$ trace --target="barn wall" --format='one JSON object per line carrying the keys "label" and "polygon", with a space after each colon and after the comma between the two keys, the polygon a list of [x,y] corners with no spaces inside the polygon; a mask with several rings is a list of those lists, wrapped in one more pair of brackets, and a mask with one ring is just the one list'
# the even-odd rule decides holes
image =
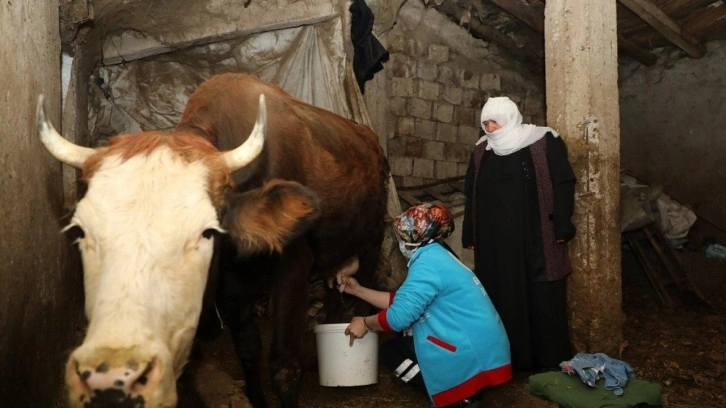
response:
{"label": "barn wall", "polygon": [[622,64],[620,68],[621,143],[622,167],[631,174],[651,184],[663,185],[665,192],[693,209],[700,216],[726,230],[726,166],[723,161],[726,156],[726,114],[726,41],[715,41],[708,44],[708,53],[701,59],[675,58],[675,55],[665,56],[656,66],[646,67],[634,63]]}
{"label": "barn wall", "polygon": [[389,80],[388,99],[388,139],[387,148],[393,176],[397,186],[409,186],[464,175],[474,144],[483,133],[479,125],[481,108],[489,96],[508,96],[520,106],[525,122],[544,124],[545,115],[543,74],[530,74],[520,65],[502,54],[497,47],[473,38],[466,29],[451,22],[433,8],[426,8],[420,1],[408,1],[400,11],[397,24],[387,35],[386,41],[391,60],[384,65]]}
{"label": "barn wall", "polygon": [[74,324],[80,315],[81,280],[77,269],[71,270],[74,261],[68,255],[69,245],[60,233],[62,214],[61,165],[48,154],[39,141],[35,123],[35,110],[38,93],[46,94],[49,118],[57,125],[60,117],[60,45],[57,2],[40,2],[33,0],[15,0],[0,3],[0,37],[3,41],[0,51],[0,152],[0,206],[2,213],[0,220],[0,376],[0,405],[8,407],[53,407],[61,395],[64,360],[77,335]]}

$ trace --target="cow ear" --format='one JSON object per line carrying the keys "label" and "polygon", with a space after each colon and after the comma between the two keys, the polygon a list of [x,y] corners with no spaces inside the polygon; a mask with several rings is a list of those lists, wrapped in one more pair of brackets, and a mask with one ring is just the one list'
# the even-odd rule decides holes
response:
{"label": "cow ear", "polygon": [[223,218],[223,228],[228,231],[238,250],[238,255],[242,256],[263,252],[281,252],[285,245],[295,238],[305,233],[318,218],[320,210],[319,198],[308,188],[299,183],[275,179],[265,183],[262,187],[239,194],[233,194],[226,197],[227,211]]}

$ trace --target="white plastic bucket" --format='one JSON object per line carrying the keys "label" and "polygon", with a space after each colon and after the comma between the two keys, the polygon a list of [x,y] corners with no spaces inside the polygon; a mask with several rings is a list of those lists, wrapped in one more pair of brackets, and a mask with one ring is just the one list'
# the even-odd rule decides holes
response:
{"label": "white plastic bucket", "polygon": [[363,338],[355,340],[353,346],[349,345],[350,337],[344,334],[348,323],[341,323],[337,324],[322,324],[315,326],[314,331],[316,335],[319,382],[321,386],[335,387],[350,386],[358,386],[378,383],[378,335],[374,332],[368,332]]}

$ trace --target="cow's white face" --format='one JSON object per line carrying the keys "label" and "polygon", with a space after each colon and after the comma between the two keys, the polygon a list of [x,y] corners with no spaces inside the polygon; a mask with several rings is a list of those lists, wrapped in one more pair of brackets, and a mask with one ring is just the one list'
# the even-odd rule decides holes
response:
{"label": "cow's white face", "polygon": [[214,245],[212,231],[219,230],[218,213],[231,173],[255,159],[263,148],[266,117],[264,97],[260,96],[260,108],[254,129],[245,142],[236,149],[222,153],[202,138],[193,134],[153,132],[115,138],[110,147],[99,150],[78,146],[65,140],[46,119],[42,95],[38,104],[38,126],[42,142],[53,156],[64,163],[83,170],[89,184],[86,195],[78,204],[69,228],[80,228],[83,233],[78,242],[84,268],[85,310],[90,324],[83,344],[72,352],[66,366],[66,380],[71,407],[102,406],[174,407],[177,401],[175,383],[187,358],[197,325]]}
{"label": "cow's white face", "polygon": [[[185,162],[178,153],[163,145],[146,155],[137,155],[123,162],[118,154],[104,158],[89,181],[88,192],[78,205],[70,226],[82,228],[84,236],[77,242],[83,258],[86,314],[89,321],[88,333],[81,347],[75,350],[68,361],[67,372],[72,401],[92,397],[91,389],[99,382],[116,383],[133,398],[136,393],[143,396],[147,406],[173,406],[175,402],[174,383],[187,357],[198,321],[208,270],[213,252],[213,235],[209,232],[220,229],[215,207],[209,195],[209,170],[201,161]],[[155,395],[146,395],[146,389],[154,391]]]}

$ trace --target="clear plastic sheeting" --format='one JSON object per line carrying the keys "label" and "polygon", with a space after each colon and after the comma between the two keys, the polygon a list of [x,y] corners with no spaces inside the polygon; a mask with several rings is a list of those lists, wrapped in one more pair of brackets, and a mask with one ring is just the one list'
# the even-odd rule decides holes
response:
{"label": "clear plastic sheeting", "polygon": [[676,248],[680,247],[688,241],[688,232],[695,222],[697,218],[694,212],[682,204],[673,199],[666,194],[662,194],[656,201],[657,210],[656,214],[660,227],[671,247]]}
{"label": "clear plastic sheeting", "polygon": [[662,194],[662,188],[658,186],[651,186],[634,183],[628,183],[626,180],[620,187],[621,232],[625,232],[639,229],[654,222],[652,203]]}
{"label": "clear plastic sheeting", "polygon": [[189,97],[201,82],[216,74],[231,72],[249,72],[280,86],[288,92],[305,101],[358,121],[364,121],[367,115],[359,113],[353,115],[348,107],[347,93],[359,91],[346,87],[346,57],[343,47],[342,24],[340,19],[336,18],[321,23],[261,33],[242,38],[192,47],[183,50],[125,63],[100,67],[92,79],[95,92],[89,103],[89,128],[92,138],[102,144],[105,138],[118,134],[143,130],[172,128],[177,122]]}

